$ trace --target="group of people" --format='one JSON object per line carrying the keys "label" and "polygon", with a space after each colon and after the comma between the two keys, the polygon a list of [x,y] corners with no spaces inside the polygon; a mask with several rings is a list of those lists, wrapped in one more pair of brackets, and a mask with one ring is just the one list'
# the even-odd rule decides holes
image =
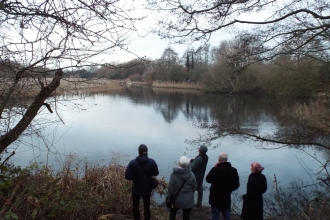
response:
{"label": "group of people", "polygon": [[[239,188],[240,184],[237,169],[231,166],[226,153],[222,153],[218,156],[218,160],[205,177],[205,173],[208,161],[208,157],[206,153],[208,149],[205,145],[201,145],[198,150],[199,154],[193,159],[183,156],[179,158],[178,167],[173,168],[168,185],[168,191],[170,195],[176,195],[174,205],[170,210],[170,220],[175,220],[178,209],[182,209],[183,216],[183,220],[189,220],[191,210],[194,206],[198,207],[202,206],[203,192],[203,180],[211,184],[209,198],[209,202],[211,209],[212,220],[219,220],[221,214],[225,220],[230,220],[231,197],[231,193]],[[151,188],[149,183],[150,177],[159,175],[158,167],[155,161],[148,157],[148,147],[142,143],[138,148],[139,155],[133,160],[131,160],[126,168],[125,174],[125,178],[129,180],[133,180],[132,190],[133,212],[134,220],[140,220],[139,203],[141,197],[143,198],[144,210],[144,220],[151,220],[150,206]],[[261,172],[265,169],[256,161],[251,164],[251,173],[248,178],[246,194],[243,195],[243,205],[241,218],[244,220],[263,220],[263,201],[262,194],[266,192],[267,188],[266,178]],[[194,194],[197,190],[197,203],[194,202]]]}

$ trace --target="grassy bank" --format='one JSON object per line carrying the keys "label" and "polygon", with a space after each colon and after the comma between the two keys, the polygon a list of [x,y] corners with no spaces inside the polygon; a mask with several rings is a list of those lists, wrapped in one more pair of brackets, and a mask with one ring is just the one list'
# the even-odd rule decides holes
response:
{"label": "grassy bank", "polygon": [[[108,165],[92,165],[85,161],[79,160],[73,156],[68,156],[60,170],[56,171],[52,168],[34,163],[25,169],[8,165],[0,165],[0,219],[22,219],[26,220],[39,219],[87,220],[94,219],[132,219],[131,182],[124,178],[125,167],[120,160],[122,156],[114,153]],[[330,206],[329,189],[319,184],[310,188],[304,187],[302,183],[292,186],[290,190],[282,190],[275,184],[274,190],[269,195],[264,197],[265,219],[289,220],[311,219],[316,220],[327,219],[330,214]],[[169,212],[165,207],[157,205],[152,197],[151,207],[153,220],[167,220]],[[202,208],[194,208],[191,212],[191,220],[205,220],[210,219],[211,213],[207,205]],[[241,200],[241,195],[233,195],[233,208],[238,209],[232,211],[232,220],[239,220],[240,209],[234,205],[237,200]],[[167,184],[163,177],[159,177],[160,184],[156,189],[157,193],[164,195]],[[181,219],[182,213],[179,211],[177,220]],[[141,203],[140,209],[142,214],[143,207]]]}
{"label": "grassy bank", "polygon": [[[125,167],[120,164],[118,159],[119,155],[114,155],[112,161],[107,165],[91,165],[87,162],[79,162],[72,156],[68,157],[60,171],[55,171],[49,167],[33,164],[26,169],[12,168],[5,166],[1,166],[0,203],[0,213],[1,219],[22,219],[26,220],[39,219],[63,219],[67,220],[74,219],[86,220],[97,219],[102,215],[111,214],[117,214],[131,216],[132,209],[131,192],[131,182],[124,178]],[[162,216],[167,216],[166,214],[162,214],[163,210],[152,205],[154,219],[163,220]],[[163,193],[166,186],[164,179],[160,177],[160,186],[155,190],[159,193]],[[155,204],[153,200],[152,204]]]}

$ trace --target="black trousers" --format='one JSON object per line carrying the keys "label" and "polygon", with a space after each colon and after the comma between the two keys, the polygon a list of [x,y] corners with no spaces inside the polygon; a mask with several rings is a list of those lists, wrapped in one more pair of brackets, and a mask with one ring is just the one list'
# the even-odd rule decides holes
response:
{"label": "black trousers", "polygon": [[[183,211],[183,218],[181,219],[186,220],[190,220],[190,216],[191,208],[187,209],[182,209]],[[176,214],[179,209],[180,208],[175,207],[171,209],[170,212],[170,220],[176,220]]]}
{"label": "black trousers", "polygon": [[[133,214],[134,220],[141,220],[140,212],[139,209],[140,195],[135,195],[137,194],[132,193],[133,207]],[[142,196],[143,200],[144,210],[144,220],[149,220],[151,219],[150,204],[150,200],[151,194]]]}

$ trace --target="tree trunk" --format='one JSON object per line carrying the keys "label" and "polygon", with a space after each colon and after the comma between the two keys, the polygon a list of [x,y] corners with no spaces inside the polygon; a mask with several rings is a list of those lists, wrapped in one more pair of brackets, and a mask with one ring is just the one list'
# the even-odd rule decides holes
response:
{"label": "tree trunk", "polygon": [[62,77],[63,73],[61,69],[56,72],[54,77],[51,83],[48,85],[42,88],[37,96],[33,102],[28,108],[26,112],[22,118],[14,128],[0,138],[0,154],[12,143],[20,136],[32,121],[34,119],[42,105],[45,105],[45,101],[60,84],[60,81]]}

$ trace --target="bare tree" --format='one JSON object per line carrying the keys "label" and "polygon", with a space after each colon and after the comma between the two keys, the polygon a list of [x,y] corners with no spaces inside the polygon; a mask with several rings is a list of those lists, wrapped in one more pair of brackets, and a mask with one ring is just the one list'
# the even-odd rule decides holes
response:
{"label": "bare tree", "polygon": [[[150,8],[165,16],[159,16],[158,24],[154,31],[163,37],[178,43],[201,41],[208,41],[212,34],[220,30],[224,30],[228,31],[229,28],[238,27],[250,30],[249,34],[256,36],[269,46],[269,49],[263,51],[263,58],[270,58],[278,54],[285,53],[291,53],[302,48],[309,49],[316,48],[312,46],[314,41],[322,42],[316,50],[329,52],[330,5],[329,1],[323,0],[314,1],[310,0],[303,0],[299,1],[293,0],[286,1],[272,0],[216,0],[212,1],[204,0],[181,0],[183,1],[171,0],[162,1],[156,0],[148,0]],[[295,41],[295,45],[290,43]],[[285,45],[291,45],[289,48]]]}
{"label": "bare tree", "polygon": [[131,9],[121,0],[95,0],[87,1],[75,0],[71,1],[59,0],[55,1],[43,0],[28,0],[24,1],[10,0],[0,0],[0,54],[0,98],[0,153],[4,152],[10,144],[17,140],[28,127],[38,114],[43,110],[43,105],[52,113],[57,101],[50,103],[49,99],[64,79],[63,74],[67,71],[84,67],[96,66],[102,62],[101,58],[107,55],[115,53],[118,49],[127,50],[128,36],[135,30],[134,22],[142,18],[132,18]]}
{"label": "bare tree", "polygon": [[169,47],[165,49],[160,59],[160,65],[164,68],[170,68],[172,65],[177,64],[178,60],[179,60],[178,55],[178,54],[175,50],[170,47]]}

